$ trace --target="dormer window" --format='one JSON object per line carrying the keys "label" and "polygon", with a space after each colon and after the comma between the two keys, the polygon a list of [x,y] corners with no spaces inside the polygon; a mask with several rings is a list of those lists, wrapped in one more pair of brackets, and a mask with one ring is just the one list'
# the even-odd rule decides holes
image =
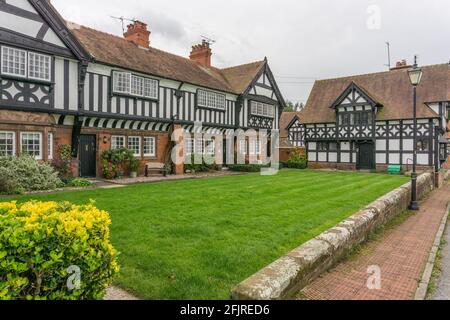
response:
{"label": "dormer window", "polygon": [[1,52],[1,66],[2,64],[1,73],[4,75],[22,78],[27,78],[35,80],[51,82],[51,56],[36,53],[14,48],[3,46]]}
{"label": "dormer window", "polygon": [[197,95],[197,105],[198,107],[215,109],[224,110],[226,109],[226,96],[223,94],[221,94],[209,91],[203,90],[198,90]]}
{"label": "dormer window", "polygon": [[113,71],[113,92],[118,94],[122,94],[151,99],[157,100],[158,98],[159,84],[158,80],[137,76],[130,73],[125,72]]}
{"label": "dormer window", "polygon": [[339,125],[344,126],[360,126],[360,125],[364,126],[371,125],[373,117],[371,112],[343,112],[338,115],[338,121]]}

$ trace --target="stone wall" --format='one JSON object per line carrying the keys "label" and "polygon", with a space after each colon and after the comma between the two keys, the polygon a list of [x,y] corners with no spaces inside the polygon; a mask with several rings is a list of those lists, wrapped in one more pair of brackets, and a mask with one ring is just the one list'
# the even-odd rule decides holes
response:
{"label": "stone wall", "polygon": [[[304,244],[273,263],[241,283],[232,292],[232,298],[236,300],[268,300],[289,299],[323,273],[335,265],[352,249],[366,240],[376,229],[407,209],[410,202],[411,184],[408,183],[385,195],[369,205],[365,208],[336,226]],[[421,199],[434,189],[433,174],[427,173],[418,177],[418,194]]]}

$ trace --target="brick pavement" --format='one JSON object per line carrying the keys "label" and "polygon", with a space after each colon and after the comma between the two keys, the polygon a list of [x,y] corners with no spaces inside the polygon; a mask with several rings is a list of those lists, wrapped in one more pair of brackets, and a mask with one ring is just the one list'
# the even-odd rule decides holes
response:
{"label": "brick pavement", "polygon": [[[422,202],[420,211],[400,225],[388,230],[376,240],[365,245],[362,251],[354,257],[338,265],[337,267],[316,280],[299,294],[299,299],[322,300],[406,300],[413,299],[419,282],[421,278],[436,235],[450,199],[450,184],[447,183],[444,187],[433,192],[426,200]],[[379,266],[381,271],[381,289],[368,290],[367,283],[370,276],[367,269],[372,266]]]}

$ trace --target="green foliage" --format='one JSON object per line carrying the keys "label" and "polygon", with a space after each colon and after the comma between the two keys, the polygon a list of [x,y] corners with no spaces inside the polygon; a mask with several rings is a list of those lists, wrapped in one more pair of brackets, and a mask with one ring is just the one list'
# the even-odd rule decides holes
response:
{"label": "green foliage", "polygon": [[304,108],[304,104],[301,102],[297,102],[295,103],[291,101],[287,100],[286,100],[285,104],[286,104],[285,108],[282,110],[285,112],[296,112],[300,111]]}
{"label": "green foliage", "polygon": [[0,181],[4,181],[0,185],[0,193],[13,194],[31,191],[36,191],[51,190],[63,186],[63,184],[52,166],[46,163],[41,163],[37,161],[31,156],[27,154],[23,154],[17,157],[10,157],[0,158]]}
{"label": "green foliage", "polygon": [[138,172],[140,162],[139,161],[139,160],[133,157],[129,162],[129,166],[130,172]]}
{"label": "green foliage", "polygon": [[301,154],[300,150],[295,150],[291,155],[290,159],[287,161],[280,162],[283,168],[302,169],[306,169],[308,165],[308,163],[307,159],[305,155]]}
{"label": "green foliage", "polygon": [[[219,166],[218,165],[214,163],[212,164],[208,164],[205,160],[205,156],[201,155],[192,155],[190,160],[190,164],[188,163],[185,164],[185,171],[198,172],[203,172],[216,171],[220,170]],[[196,164],[196,158],[198,163],[198,159],[202,159],[201,163]]]}
{"label": "green foliage", "polygon": [[92,181],[91,183],[89,180],[81,178],[75,178],[69,182],[68,186],[73,187],[88,187],[92,185]]}
{"label": "green foliage", "polygon": [[71,169],[71,167],[72,153],[71,155],[72,150],[70,145],[60,145],[58,148],[58,155],[57,159],[53,160],[52,164],[53,166],[59,174],[59,176],[63,181],[68,182],[73,177]]}
{"label": "green foliage", "polygon": [[262,168],[267,168],[270,166],[268,165],[249,164],[242,164],[240,165],[228,165],[228,167],[231,171],[242,172],[260,172]]}
{"label": "green foliage", "polygon": [[131,150],[125,148],[116,149],[108,150],[104,151],[101,156],[102,171],[104,178],[111,179],[123,176],[123,173],[126,167],[130,165],[130,161],[135,158]]}
{"label": "green foliage", "polygon": [[[113,276],[118,272],[117,255],[109,240],[109,227],[111,223],[108,212],[99,210],[91,203],[87,205],[76,206],[69,203],[41,202],[31,201],[17,206],[16,202],[0,203],[0,287],[0,300],[65,300],[102,299],[106,288],[111,284]],[[76,281],[73,271],[80,270],[80,282]]]}

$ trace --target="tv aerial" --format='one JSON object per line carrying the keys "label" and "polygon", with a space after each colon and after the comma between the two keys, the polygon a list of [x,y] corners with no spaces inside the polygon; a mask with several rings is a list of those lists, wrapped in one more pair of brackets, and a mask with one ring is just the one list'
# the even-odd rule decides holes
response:
{"label": "tv aerial", "polygon": [[125,29],[125,21],[131,22],[135,23],[137,20],[133,18],[134,19],[130,19],[122,16],[120,17],[111,16],[112,19],[113,17],[113,19],[121,21],[122,29],[122,30],[124,34],[126,30]]}

